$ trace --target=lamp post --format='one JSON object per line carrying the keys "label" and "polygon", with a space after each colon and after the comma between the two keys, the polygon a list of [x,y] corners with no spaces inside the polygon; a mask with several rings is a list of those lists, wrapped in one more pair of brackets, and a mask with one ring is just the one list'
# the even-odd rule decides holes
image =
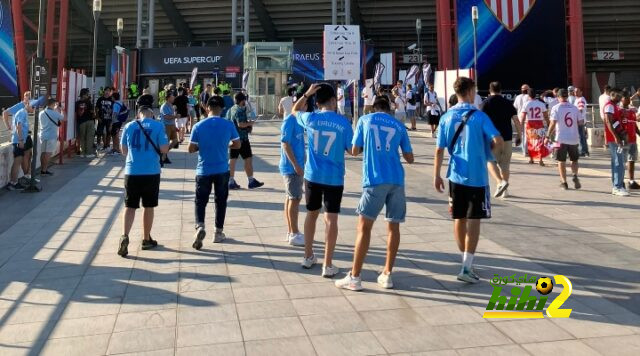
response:
{"label": "lamp post", "polygon": [[476,82],[476,85],[478,85],[478,77],[479,79],[477,68],[478,57],[477,54],[477,26],[479,15],[477,6],[473,6],[471,10],[471,15],[473,26],[473,34],[474,56],[474,78]]}
{"label": "lamp post", "polygon": [[118,91],[124,99],[123,93],[123,89],[121,83],[125,83],[122,79],[121,66],[121,57],[120,53],[121,43],[121,38],[124,27],[124,23],[123,18],[117,18],[116,25],[117,32],[118,36],[118,40],[117,57],[118,62],[117,65],[117,85]]}
{"label": "lamp post", "polygon": [[417,17],[416,22],[417,42],[419,58],[419,63],[422,63],[422,53],[421,40],[422,22],[420,18],[418,18]]}
{"label": "lamp post", "polygon": [[95,86],[96,69],[97,51],[97,41],[98,23],[100,15],[102,8],[102,0],[93,0],[93,12],[94,20],[93,47],[92,70],[92,98],[94,101],[96,97]]}

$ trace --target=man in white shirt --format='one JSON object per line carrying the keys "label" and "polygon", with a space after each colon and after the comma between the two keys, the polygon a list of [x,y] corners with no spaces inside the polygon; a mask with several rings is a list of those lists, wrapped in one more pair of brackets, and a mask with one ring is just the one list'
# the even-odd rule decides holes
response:
{"label": "man in white shirt", "polygon": [[411,121],[411,126],[409,130],[413,131],[417,130],[416,125],[416,111],[417,105],[416,94],[413,92],[411,84],[407,85],[406,102],[406,106],[407,118]]}
{"label": "man in white shirt", "polygon": [[40,112],[39,117],[40,130],[39,131],[40,136],[41,166],[40,168],[41,176],[50,176],[54,174],[48,170],[49,161],[57,146],[58,130],[61,121],[65,121],[62,111],[55,99],[48,99],[47,106],[44,110]]}
{"label": "man in white shirt", "polygon": [[[528,84],[523,84],[521,87],[521,91],[519,95],[517,95],[514,101],[514,106],[518,114],[519,115],[522,110],[524,106],[529,100],[528,92],[529,88]],[[526,133],[524,133],[522,141],[522,151],[524,156],[526,157],[528,156],[528,152],[526,138]]]}
{"label": "man in white shirt", "polygon": [[525,136],[527,139],[527,146],[524,147],[529,151],[529,164],[533,164],[535,158],[539,158],[539,165],[544,166],[543,158],[548,154],[541,143],[542,143],[543,136],[539,135],[539,132],[544,131],[545,123],[546,122],[548,126],[548,115],[547,106],[542,101],[535,99],[535,92],[531,87],[528,91],[529,99],[519,113],[519,117],[522,125],[525,129]]}
{"label": "man in white shirt", "polygon": [[579,124],[580,146],[580,156],[582,157],[589,156],[589,148],[587,142],[586,122],[587,106],[587,102],[583,95],[581,88],[575,88],[575,93],[576,97],[574,103],[580,112],[582,120],[582,124]]}
{"label": "man in white shirt", "polygon": [[345,92],[343,86],[343,84],[339,83],[337,85],[337,104],[338,112],[339,114],[344,116],[345,114]]}
{"label": "man in white shirt", "polygon": [[550,118],[550,124],[546,140],[555,130],[555,144],[554,155],[557,162],[561,180],[560,188],[566,190],[568,189],[566,173],[566,160],[568,155],[571,162],[571,168],[573,175],[574,189],[581,189],[581,184],[578,175],[578,162],[579,158],[578,145],[580,140],[579,135],[578,126],[581,121],[584,122],[578,108],[568,102],[569,92],[565,89],[559,89],[558,94],[559,104],[552,108]]}
{"label": "man in white shirt", "polygon": [[611,101],[610,93],[612,89],[610,85],[605,85],[604,89],[604,93],[600,95],[598,100],[599,104],[600,116],[603,120],[605,116],[604,109],[604,108],[609,101]]}
{"label": "man in white shirt", "polygon": [[577,98],[575,93],[576,89],[574,86],[569,86],[568,89],[569,93],[568,102],[573,105],[575,105],[575,102]]}
{"label": "man in white shirt", "polygon": [[373,88],[368,88],[365,86],[362,91],[362,97],[364,101],[363,115],[366,115],[370,113],[373,113],[373,104],[375,97],[374,93],[373,92]]}
{"label": "man in white shirt", "polygon": [[279,103],[278,108],[278,112],[280,116],[284,119],[286,119],[291,113],[292,108],[294,103],[294,97],[296,90],[295,88],[289,88],[287,91],[287,96],[282,98]]}
{"label": "man in white shirt", "polygon": [[439,124],[440,112],[440,107],[438,102],[438,98],[437,94],[434,90],[434,85],[430,83],[428,86],[428,89],[425,93],[423,102],[425,106],[429,124],[431,127],[431,134],[432,138],[436,138],[436,130]]}
{"label": "man in white shirt", "polygon": [[406,118],[406,106],[405,99],[396,91],[393,92],[397,95],[395,95],[394,103],[395,109],[395,118],[401,122],[404,123]]}

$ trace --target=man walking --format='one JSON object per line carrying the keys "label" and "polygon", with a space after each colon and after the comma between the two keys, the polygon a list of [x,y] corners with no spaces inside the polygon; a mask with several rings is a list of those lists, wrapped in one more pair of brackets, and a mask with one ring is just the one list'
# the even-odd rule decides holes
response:
{"label": "man walking", "polygon": [[196,124],[193,128],[188,149],[190,153],[198,152],[198,163],[196,169],[196,194],[195,203],[196,225],[195,239],[192,247],[197,250],[201,249],[206,235],[205,226],[205,219],[206,207],[209,201],[212,189],[214,193],[215,209],[215,233],[213,239],[214,243],[222,242],[225,238],[223,231],[226,212],[228,195],[229,169],[229,148],[238,149],[241,145],[240,137],[233,123],[221,117],[221,113],[224,109],[224,100],[219,96],[212,96],[207,103],[207,117]]}
{"label": "man walking", "polygon": [[501,95],[501,84],[498,82],[492,82],[489,89],[490,93],[489,97],[485,100],[482,106],[482,111],[489,116],[492,122],[499,132],[504,141],[503,146],[495,148],[495,161],[489,161],[489,171],[498,184],[494,196],[505,198],[509,196],[507,190],[509,185],[510,171],[510,166],[512,155],[512,139],[513,135],[512,122],[517,131],[516,146],[520,145],[522,132],[515,108],[512,103]]}
{"label": "man walking", "polygon": [[126,257],[128,253],[129,236],[135,217],[135,212],[140,206],[141,199],[144,210],[143,215],[143,240],[141,246],[143,250],[151,249],[157,246],[157,241],[150,236],[154,215],[154,209],[158,204],[161,168],[160,163],[161,154],[165,154],[169,151],[168,143],[163,124],[155,120],[153,112],[150,107],[141,107],[138,114],[138,118],[125,126],[121,139],[120,145],[122,149],[122,154],[126,156],[124,185],[125,189],[125,203],[123,231],[119,244],[118,255]]}
{"label": "man walking", "polygon": [[179,143],[183,143],[185,135],[187,123],[189,119],[189,99],[186,92],[185,88],[181,87],[178,90],[178,95],[175,99],[173,104],[175,105],[177,118],[175,120],[175,124],[178,136]]}
{"label": "man walking", "polygon": [[[175,112],[173,104],[175,99],[175,95],[173,90],[167,90],[166,95],[165,101],[160,108],[160,118],[163,122],[165,126],[165,132],[167,137],[170,142],[169,148],[177,148],[179,144],[175,119],[179,117]],[[163,154],[163,164],[171,164],[168,155],[168,151]]]}
{"label": "man walking", "polygon": [[78,129],[78,139],[80,148],[80,152],[83,158],[93,158],[97,155],[95,154],[94,139],[96,130],[95,127],[95,119],[93,107],[89,94],[90,93],[88,88],[83,88],[80,92],[80,99],[75,104],[75,109],[76,121]]}
{"label": "man walking", "polygon": [[338,113],[341,115],[345,116],[345,106],[346,100],[345,95],[345,91],[343,87],[343,84],[338,82],[336,86],[337,88],[337,93]]}
{"label": "man walking", "polygon": [[[227,111],[226,119],[233,122],[238,132],[241,143],[240,147],[230,148],[230,168],[229,189],[236,190],[241,188],[234,179],[236,162],[238,157],[242,157],[244,164],[244,169],[248,179],[248,188],[251,189],[262,187],[264,183],[257,180],[253,175],[254,174],[252,162],[253,155],[249,138],[249,134],[252,130],[254,121],[248,121],[247,110],[247,97],[242,93],[237,93],[234,99],[236,104]],[[226,100],[222,97],[226,109]]]}
{"label": "man walking", "polygon": [[612,186],[612,195],[625,197],[630,195],[624,185],[625,163],[628,153],[628,133],[623,121],[624,111],[618,106],[622,97],[621,91],[617,88],[613,88],[609,90],[610,95],[610,99],[604,106],[605,140],[611,155]]}
{"label": "man walking", "polygon": [[39,132],[40,144],[40,158],[41,162],[40,173],[41,176],[50,176],[54,174],[48,170],[49,161],[58,143],[58,130],[61,121],[66,121],[55,99],[50,98],[47,102],[47,107],[39,114],[40,134]]}
{"label": "man walking", "polygon": [[[299,231],[298,226],[299,205],[302,198],[303,190],[305,152],[304,129],[298,122],[295,116],[289,115],[284,119],[281,129],[281,156],[279,166],[280,172],[284,179],[286,196],[284,213],[288,228],[287,238],[286,239],[290,245],[297,246],[304,246],[304,235]],[[306,105],[299,110],[307,111]]]}
{"label": "man walking", "polygon": [[440,118],[440,106],[438,102],[438,98],[437,94],[434,90],[434,85],[429,82],[428,89],[425,93],[423,102],[427,112],[428,122],[431,128],[431,137],[434,138],[436,137],[436,131],[438,127]]}
{"label": "man walking", "polygon": [[102,151],[109,153],[109,148],[111,140],[112,111],[113,107],[112,90],[109,86],[104,89],[103,95],[96,101],[96,116],[98,119],[97,138],[97,142],[99,145],[102,139]]}
{"label": "man walking", "polygon": [[[518,114],[518,116],[526,104],[530,99],[528,92],[530,88],[528,84],[523,84],[521,87],[520,94],[516,96],[513,104]],[[523,130],[522,145],[522,151],[524,156],[527,157],[529,156],[527,145],[527,138],[525,129],[523,124],[522,126]]]}
{"label": "man walking", "polygon": [[416,97],[417,96],[412,89],[412,87],[409,83],[407,86],[406,99],[406,107],[407,119],[409,119],[411,124],[410,130],[413,131],[417,130],[416,125],[416,111],[417,105],[416,107],[417,102]]}
{"label": "man walking", "polygon": [[566,160],[568,155],[571,162],[571,168],[573,176],[574,189],[581,189],[581,184],[578,175],[578,165],[579,153],[578,149],[579,139],[579,123],[583,121],[579,111],[576,107],[569,102],[569,92],[565,89],[559,89],[558,94],[559,104],[555,106],[551,109],[550,120],[550,124],[547,137],[551,137],[552,132],[555,130],[555,148],[554,152],[558,167],[561,180],[560,189],[568,190],[568,186],[566,174]]}
{"label": "man walking", "polygon": [[449,151],[450,159],[447,174],[449,182],[449,197],[450,211],[454,220],[454,234],[458,247],[462,254],[462,267],[456,279],[470,283],[478,283],[479,277],[473,268],[473,260],[480,234],[480,219],[491,218],[491,209],[487,162],[492,159],[491,147],[503,147],[503,139],[487,115],[476,110],[473,105],[476,92],[475,83],[470,78],[460,77],[454,82],[454,89],[459,102],[442,117],[440,133],[438,137],[436,154],[434,160],[434,187],[441,194],[444,190],[444,183],[440,173],[445,149]]}
{"label": "man walking", "polygon": [[631,99],[629,91],[624,91],[621,103],[623,114],[623,120],[626,124],[626,130],[628,137],[628,170],[629,180],[627,188],[629,190],[635,190],[640,189],[640,185],[635,180],[635,163],[637,160],[638,155],[637,140],[637,135],[640,131],[638,128],[637,123],[638,112],[636,108],[631,106]]}
{"label": "man walking", "polygon": [[[310,269],[318,262],[313,250],[313,244],[317,220],[323,204],[325,209],[325,251],[322,276],[330,278],[339,273],[339,269],[331,264],[338,234],[338,216],[340,210],[344,186],[345,162],[345,151],[349,152],[353,135],[353,131],[350,122],[344,117],[336,113],[337,99],[334,89],[329,85],[324,83],[311,85],[307,92],[294,104],[293,113],[300,124],[307,130],[308,148],[304,174],[305,182],[305,194],[307,213],[304,229],[305,245],[305,250],[302,268]],[[314,95],[319,109],[316,113],[303,110],[310,97]]]}
{"label": "man walking", "polygon": [[394,287],[391,275],[400,242],[400,223],[404,222],[406,213],[406,201],[404,185],[404,172],[398,153],[400,148],[406,162],[413,163],[414,159],[412,149],[407,131],[403,124],[388,114],[390,103],[384,98],[377,98],[374,103],[375,113],[364,116],[358,122],[353,140],[352,154],[355,156],[364,151],[362,184],[363,192],[357,210],[359,218],[357,239],[354,250],[353,265],[349,274],[344,278],[335,282],[336,287],[358,291],[362,289],[360,273],[369,247],[373,225],[377,217],[386,204],[386,220],[388,224],[388,230],[387,253],[385,266],[377,281],[380,286],[387,289]]}
{"label": "man walking", "polygon": [[526,142],[527,149],[529,156],[529,164],[534,164],[534,159],[539,158],[539,166],[544,166],[543,158],[549,154],[548,150],[544,144],[544,134],[540,134],[545,131],[545,123],[548,128],[549,123],[547,106],[542,101],[535,99],[535,91],[530,87],[528,91],[529,100],[519,113],[521,123],[525,130]]}

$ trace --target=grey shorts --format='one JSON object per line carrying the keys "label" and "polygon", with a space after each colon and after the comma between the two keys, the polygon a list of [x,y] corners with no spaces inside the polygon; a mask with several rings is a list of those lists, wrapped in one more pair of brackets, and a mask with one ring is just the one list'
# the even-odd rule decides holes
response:
{"label": "grey shorts", "polygon": [[304,178],[296,174],[289,174],[283,176],[284,181],[285,185],[285,191],[289,199],[296,200],[302,200]]}
{"label": "grey shorts", "polygon": [[41,138],[40,142],[41,146],[41,152],[46,153],[51,153],[55,152],[58,141],[54,139],[52,140],[42,140]]}
{"label": "grey shorts", "polygon": [[637,143],[631,143],[629,145],[627,161],[630,162],[636,162],[638,158],[638,150]]}
{"label": "grey shorts", "polygon": [[406,213],[406,200],[404,186],[385,184],[363,188],[363,192],[359,203],[356,212],[360,215],[370,220],[375,220],[382,210],[386,204],[386,211],[385,220],[394,223],[401,223],[405,221]]}

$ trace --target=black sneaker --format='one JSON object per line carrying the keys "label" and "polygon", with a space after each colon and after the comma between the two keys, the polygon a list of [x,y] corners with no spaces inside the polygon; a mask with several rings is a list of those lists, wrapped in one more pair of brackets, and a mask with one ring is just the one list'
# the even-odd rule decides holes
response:
{"label": "black sneaker", "polygon": [[581,189],[582,186],[581,185],[579,178],[576,176],[574,176],[573,179],[574,187],[576,190]]}
{"label": "black sneaker", "polygon": [[168,157],[164,159],[163,163],[166,164],[172,164],[172,163],[169,159]]}
{"label": "black sneaker", "polygon": [[196,231],[195,236],[195,240],[192,246],[194,249],[199,250],[201,249],[203,245],[203,241],[206,235],[206,232],[204,228],[205,227],[199,226]]}
{"label": "black sneaker", "polygon": [[568,190],[569,189],[568,187],[568,183],[565,182],[560,184],[560,188],[564,190]]}
{"label": "black sneaker", "polygon": [[19,182],[14,184],[10,183],[7,185],[7,189],[11,191],[22,190],[24,190],[26,187],[20,183]]}
{"label": "black sneaker", "polygon": [[158,245],[157,241],[153,240],[150,236],[149,239],[150,240],[143,240],[141,245],[141,249],[144,250],[146,250],[154,248]]}
{"label": "black sneaker", "polygon": [[128,254],[128,248],[129,240],[128,236],[124,235],[122,235],[120,239],[118,252],[116,253],[122,257],[126,257]]}
{"label": "black sneaker", "polygon": [[40,174],[42,176],[52,176],[53,174],[53,173],[47,170],[48,171],[41,171]]}
{"label": "black sneaker", "polygon": [[640,189],[640,184],[636,183],[638,182],[633,181],[628,184],[628,189],[633,189],[635,190]]}
{"label": "black sneaker", "polygon": [[229,182],[229,184],[228,185],[230,190],[238,190],[242,188],[234,181],[233,182]]}
{"label": "black sneaker", "polygon": [[258,180],[254,178],[248,183],[248,187],[249,189],[253,189],[258,188],[263,186],[264,184],[263,182],[259,182]]}

